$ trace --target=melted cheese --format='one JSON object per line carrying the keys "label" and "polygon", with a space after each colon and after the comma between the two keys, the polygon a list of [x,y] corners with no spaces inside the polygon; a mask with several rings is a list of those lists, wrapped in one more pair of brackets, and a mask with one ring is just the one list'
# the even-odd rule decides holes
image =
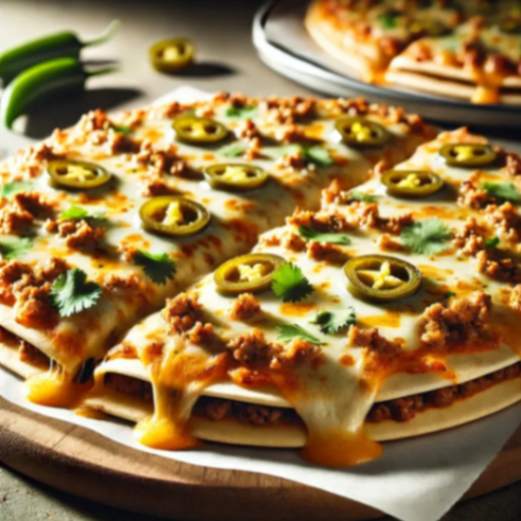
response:
{"label": "melted cheese", "polygon": [[[457,372],[450,366],[458,350],[479,365],[480,355],[497,349],[495,344],[465,345],[449,353],[439,350],[434,353],[419,345],[418,318],[437,293],[430,293],[431,285],[438,285],[464,295],[468,286],[475,288],[477,278],[493,297],[496,313],[501,313],[501,320],[494,321],[500,331],[502,343],[497,351],[520,352],[519,320],[504,307],[497,307],[504,285],[484,278],[479,273],[476,260],[473,256],[460,259],[447,243],[449,252],[435,257],[423,254],[391,253],[418,266],[429,281],[416,295],[384,310],[381,305],[361,300],[350,293],[341,267],[325,263],[317,270],[317,263],[304,252],[296,252],[279,245],[268,246],[261,241],[254,251],[279,255],[298,265],[315,290],[312,295],[298,303],[281,303],[268,292],[257,295],[263,314],[255,323],[270,341],[279,342],[277,326],[284,323],[299,326],[320,340],[322,355],[319,363],[310,360],[294,367],[267,370],[241,378],[224,351],[222,359],[217,358],[220,352],[194,346],[184,338],[170,334],[168,325],[159,312],[132,329],[125,342],[136,347],[139,357],[149,368],[155,399],[155,415],[137,427],[137,435],[145,444],[173,448],[182,448],[189,425],[190,412],[196,400],[214,383],[230,381],[246,387],[245,394],[253,393],[246,401],[256,402],[257,386],[272,388],[295,410],[306,425],[308,440],[302,456],[315,463],[333,466],[353,465],[379,457],[382,449],[363,434],[365,416],[390,376],[411,372],[410,382],[417,378],[416,388],[422,389],[421,372],[428,388],[438,388],[457,381]],[[312,323],[312,310],[333,311],[354,307],[360,325],[377,328],[382,336],[403,342],[403,355],[386,366],[368,364],[366,349],[358,346],[348,346],[344,335],[328,335]],[[191,289],[203,305],[206,318],[211,320],[218,334],[226,341],[252,329],[250,324],[229,318],[228,312],[233,298],[217,293],[212,275],[208,275]],[[441,134],[436,142],[421,147],[411,158],[399,166],[404,169],[434,171],[455,188],[473,171],[447,167],[436,152],[443,143],[476,140],[463,131]],[[398,215],[404,211],[403,202],[391,197],[384,197],[379,180],[375,177],[357,190],[378,195],[379,212],[384,216]],[[378,231],[365,229],[351,235],[350,255],[379,253],[377,245]],[[438,204],[445,212],[445,223],[455,231],[462,226],[469,212],[452,212],[454,201],[443,201]],[[411,200],[407,207],[417,219],[425,218],[425,208],[438,207],[428,200]],[[266,233],[283,239],[287,234],[297,232],[296,227],[288,226]],[[375,283],[391,284],[387,270],[374,276]],[[159,342],[162,346],[161,353],[150,356],[149,344]],[[500,170],[487,172],[493,178],[500,179],[504,175]],[[464,358],[454,364],[458,372],[465,366]],[[411,393],[411,386],[401,388],[401,396]],[[339,204],[334,209],[340,213],[350,209]]]}

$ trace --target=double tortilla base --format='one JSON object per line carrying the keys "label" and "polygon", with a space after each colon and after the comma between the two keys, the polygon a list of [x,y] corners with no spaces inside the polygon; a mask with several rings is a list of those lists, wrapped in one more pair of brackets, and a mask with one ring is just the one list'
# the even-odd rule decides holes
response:
{"label": "double tortilla base", "polygon": [[[287,521],[297,519],[324,521],[373,519],[380,516],[380,512],[355,502],[343,499],[319,490],[278,478],[247,472],[221,470],[189,465],[136,451],[117,444],[85,429],[47,418],[12,405],[0,399],[0,460],[6,465],[24,474],[58,489],[87,499],[138,512],[163,516],[173,519],[227,519],[231,521]],[[521,428],[464,497],[468,498],[483,494],[521,479]]]}

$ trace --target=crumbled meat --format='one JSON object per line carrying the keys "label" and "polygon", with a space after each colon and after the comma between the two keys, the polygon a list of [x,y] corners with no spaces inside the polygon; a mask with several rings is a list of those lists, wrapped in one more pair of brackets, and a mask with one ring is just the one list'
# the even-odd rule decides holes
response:
{"label": "crumbled meat", "polygon": [[352,346],[362,347],[366,347],[372,352],[378,354],[380,357],[392,359],[394,357],[399,355],[402,351],[402,346],[400,342],[396,340],[391,341],[380,335],[378,329],[374,328],[362,328],[353,324],[348,331],[348,344]]}
{"label": "crumbled meat", "polygon": [[232,353],[234,359],[240,363],[253,368],[264,368],[269,367],[274,357],[279,353],[281,349],[278,345],[269,343],[265,338],[264,334],[261,330],[255,329],[253,331],[242,334],[230,341],[227,346]]}
{"label": "crumbled meat", "polygon": [[52,257],[46,261],[42,266],[38,265],[35,269],[35,273],[36,279],[41,281],[52,282],[69,268],[67,262],[62,259],[56,257]]}
{"label": "crumbled meat", "polygon": [[277,159],[276,163],[275,163],[278,167],[298,170],[306,167],[306,161],[300,152],[296,151],[288,154],[284,154],[281,158]]}
{"label": "crumbled meat", "polygon": [[476,209],[482,208],[489,204],[494,202],[494,201],[485,190],[480,187],[479,178],[479,173],[474,173],[460,185],[457,202],[461,206]]}
{"label": "crumbled meat", "polygon": [[23,362],[27,363],[40,368],[47,369],[49,366],[49,359],[46,355],[31,344],[23,340],[20,340],[18,351],[19,359]]}
{"label": "crumbled meat", "polygon": [[343,191],[342,186],[339,181],[339,180],[335,178],[322,192],[321,195],[322,201],[322,205],[330,204],[336,201],[340,198]]}
{"label": "crumbled meat", "polygon": [[213,351],[222,350],[224,346],[223,340],[219,337],[211,323],[196,322],[193,328],[189,332],[188,338],[192,343]]}
{"label": "crumbled meat", "polygon": [[25,288],[18,293],[17,297],[16,320],[21,324],[31,328],[36,328],[49,329],[55,326],[58,321],[58,314],[54,306],[50,297],[51,284],[45,283],[39,287],[31,286]]}
{"label": "crumbled meat", "polygon": [[518,243],[521,236],[521,218],[514,205],[510,202],[506,202],[500,205],[490,205],[486,207],[485,214],[486,219],[490,225],[503,240]]}
{"label": "crumbled meat", "polygon": [[39,192],[22,192],[15,194],[14,199],[15,203],[20,209],[30,213],[35,218],[47,217],[52,214],[53,210],[52,204],[46,200]]}
{"label": "crumbled meat", "polygon": [[143,195],[150,197],[151,196],[172,195],[178,192],[172,187],[164,180],[158,177],[155,177],[146,182],[146,184]]}
{"label": "crumbled meat", "polygon": [[145,298],[142,284],[140,276],[136,273],[126,274],[122,274],[110,273],[103,282],[103,285],[108,292],[113,293],[131,293],[140,294],[141,298]]}
{"label": "crumbled meat", "polygon": [[323,243],[316,241],[309,241],[307,245],[307,253],[309,257],[317,261],[324,261],[336,265],[343,265],[347,260],[347,254],[338,245],[329,243]]}
{"label": "crumbled meat", "polygon": [[479,251],[485,248],[485,238],[487,231],[484,227],[480,225],[475,217],[469,217],[466,221],[462,229],[456,232],[453,239],[454,244],[458,250],[460,252],[464,255],[474,255]]}
{"label": "crumbled meat", "polygon": [[231,414],[231,400],[205,400],[203,405],[204,415],[208,418],[214,421],[218,421],[222,420]]}
{"label": "crumbled meat", "polygon": [[483,292],[475,292],[468,296],[456,299],[448,304],[435,303],[429,306],[423,313],[419,321],[420,339],[423,345],[436,349],[449,348],[453,346],[459,346],[474,342],[480,343],[491,338],[490,323],[491,297]]}
{"label": "crumbled meat", "polygon": [[306,250],[306,241],[298,234],[294,233],[290,233],[290,234],[286,236],[283,243],[284,247],[292,251],[299,252]]}
{"label": "crumbled meat", "polygon": [[245,321],[250,320],[258,316],[262,310],[259,302],[251,293],[242,293],[235,299],[229,316],[234,320]]}
{"label": "crumbled meat", "polygon": [[294,367],[300,365],[309,364],[315,367],[319,365],[323,360],[323,354],[319,346],[313,344],[303,339],[295,338],[290,343],[283,351],[276,352],[276,356],[271,364],[272,369]]}
{"label": "crumbled meat", "polygon": [[148,402],[152,402],[152,388],[149,383],[136,378],[129,377],[129,376],[112,373],[107,373],[104,377],[104,385],[118,392],[138,398],[142,399]]}
{"label": "crumbled meat", "polygon": [[155,146],[150,140],[144,140],[141,144],[140,150],[136,157],[137,162],[149,168],[154,175],[167,174],[177,176],[182,176],[189,172],[188,163],[177,155],[177,145],[171,145],[165,149]]}
{"label": "crumbled meat", "polygon": [[503,282],[509,282],[514,284],[521,283],[521,267],[516,258],[512,257],[505,253],[498,250],[483,250],[478,252],[476,256],[478,263],[478,270],[485,275],[493,279]]}
{"label": "crumbled meat", "polygon": [[13,207],[13,205],[6,205],[0,209],[0,232],[4,234],[22,235],[27,232],[34,222],[34,216],[29,212],[18,207]]}
{"label": "crumbled meat", "polygon": [[375,403],[372,407],[367,417],[368,422],[379,422],[391,420],[403,422],[411,420],[418,414],[429,408],[437,408],[448,407],[458,400],[467,398],[487,389],[500,382],[521,376],[521,362],[464,383],[441,388],[433,391],[387,401]]}
{"label": "crumbled meat", "polygon": [[32,269],[28,265],[18,261],[12,261],[6,262],[0,261],[0,301],[7,305],[13,305],[15,301],[15,293],[17,290],[17,286],[25,287],[35,282]]}
{"label": "crumbled meat", "polygon": [[83,219],[79,220],[68,220],[58,223],[58,231],[60,236],[66,238],[66,245],[71,248],[82,251],[92,251],[100,248],[100,247],[105,235],[105,228],[101,226],[96,226]]}
{"label": "crumbled meat", "polygon": [[236,134],[238,138],[242,138],[249,141],[254,139],[258,139],[262,138],[262,135],[255,123],[251,119],[247,119],[240,123],[235,130],[235,134]]}
{"label": "crumbled meat", "polygon": [[281,409],[272,407],[267,407],[251,404],[240,404],[240,407],[236,407],[237,411],[235,413],[238,419],[254,425],[267,425],[277,423],[283,416]]}
{"label": "crumbled meat", "polygon": [[163,313],[164,318],[174,331],[179,333],[189,331],[197,322],[201,321],[202,315],[202,308],[196,297],[184,292],[178,295],[174,298],[168,301]]}

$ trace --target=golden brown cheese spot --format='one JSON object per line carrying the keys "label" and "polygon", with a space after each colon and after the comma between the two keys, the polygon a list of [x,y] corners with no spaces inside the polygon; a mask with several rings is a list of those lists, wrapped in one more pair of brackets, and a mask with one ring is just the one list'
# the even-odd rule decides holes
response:
{"label": "golden brown cheese spot", "polygon": [[387,327],[398,328],[400,325],[400,312],[387,311],[383,314],[361,317],[359,318],[358,322],[362,325],[369,327]]}
{"label": "golden brown cheese spot", "polygon": [[279,307],[280,311],[283,316],[298,317],[304,316],[311,312],[312,310],[316,308],[316,304],[312,303],[293,303],[289,302],[283,304]]}

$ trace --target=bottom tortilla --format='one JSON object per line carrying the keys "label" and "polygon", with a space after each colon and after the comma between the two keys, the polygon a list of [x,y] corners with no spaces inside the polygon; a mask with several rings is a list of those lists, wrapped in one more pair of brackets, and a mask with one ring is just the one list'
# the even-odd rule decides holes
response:
{"label": "bottom tortilla", "polygon": [[[450,78],[436,77],[409,70],[399,69],[389,69],[386,73],[385,78],[389,85],[406,88],[409,90],[414,90],[426,92],[436,95],[451,98],[470,101],[474,96],[478,87],[477,85],[463,83]],[[503,92],[499,89],[500,103],[510,105],[521,105],[521,91],[518,93],[511,93]]]}
{"label": "bottom tortilla", "polygon": [[[521,379],[513,378],[494,385],[467,398],[458,400],[448,407],[432,407],[416,414],[414,418],[405,422],[387,421],[366,423],[366,430],[370,438],[376,441],[389,441],[427,434],[459,426],[495,413],[512,405],[521,400]],[[303,424],[293,423],[257,426],[231,418],[216,421],[196,416],[191,421],[193,435],[203,440],[228,444],[280,448],[300,448],[306,444],[306,432]],[[133,422],[137,422],[152,414],[151,404],[113,391],[101,397],[93,397],[87,400],[85,404],[97,410],[113,416]]]}

